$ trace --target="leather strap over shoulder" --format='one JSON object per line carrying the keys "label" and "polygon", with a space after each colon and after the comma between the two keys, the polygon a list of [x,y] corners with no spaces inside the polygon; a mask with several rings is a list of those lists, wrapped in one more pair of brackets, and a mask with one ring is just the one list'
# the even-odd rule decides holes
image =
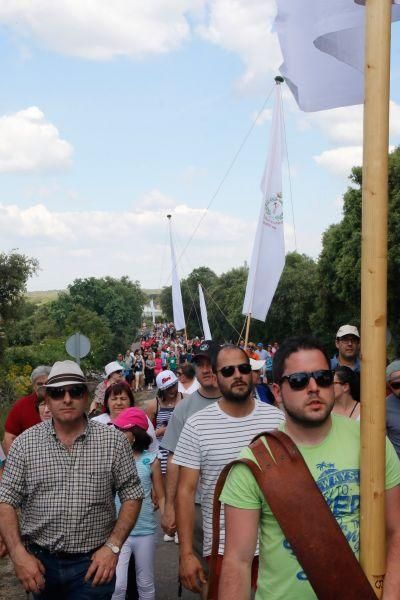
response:
{"label": "leather strap over shoulder", "polygon": [[[250,469],[266,499],[294,553],[305,572],[319,600],[376,600],[376,596],[330,509],[312,476],[299,450],[290,438],[284,432],[274,431],[259,434],[253,439],[250,448],[258,464],[248,459],[235,460],[224,468],[216,485],[213,509],[213,538],[212,555],[210,563],[210,577],[209,598],[214,600],[218,598],[218,582],[214,579],[215,563],[218,552],[220,503],[219,498],[227,476],[233,465],[244,464]],[[268,443],[268,449],[264,442],[262,438]]]}

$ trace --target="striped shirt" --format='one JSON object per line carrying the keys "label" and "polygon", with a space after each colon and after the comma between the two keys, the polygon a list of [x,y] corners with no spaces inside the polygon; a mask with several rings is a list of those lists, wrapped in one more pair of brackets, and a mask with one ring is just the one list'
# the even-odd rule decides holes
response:
{"label": "striped shirt", "polygon": [[125,436],[113,427],[108,427],[88,420],[85,431],[77,438],[69,451],[58,439],[51,420],[30,428],[20,435],[13,443],[7,459],[3,477],[0,482],[0,502],[21,509],[20,525],[22,537],[53,552],[60,551],[74,553],[88,552],[103,544],[113,529],[116,519],[114,497],[117,490],[121,502],[143,498],[144,494],[133,459],[132,449]]}
{"label": "striped shirt", "polygon": [[[190,417],[184,427],[174,454],[173,462],[180,466],[192,468],[200,471],[200,477],[202,493],[201,504],[202,508],[204,536],[203,545],[203,555],[207,556],[211,554],[212,531],[212,510],[214,491],[219,474],[225,465],[237,458],[241,449],[249,444],[254,436],[262,432],[277,429],[284,420],[284,414],[278,409],[256,400],[253,411],[247,416],[238,418],[230,416],[221,410],[218,401]],[[224,553],[224,514],[221,510],[219,555]]]}

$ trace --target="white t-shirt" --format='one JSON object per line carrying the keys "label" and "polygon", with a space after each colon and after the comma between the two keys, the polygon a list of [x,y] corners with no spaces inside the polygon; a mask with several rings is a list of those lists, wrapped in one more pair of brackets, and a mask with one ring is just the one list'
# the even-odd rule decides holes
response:
{"label": "white t-shirt", "polygon": [[[148,449],[149,452],[158,453],[159,449],[159,445],[156,437],[154,427],[149,418],[147,416],[148,423],[148,427],[147,432],[152,439],[152,443],[150,445]],[[93,421],[96,421],[103,424],[108,425],[111,421],[110,415],[107,413],[103,413],[95,417],[93,417]]]}
{"label": "white t-shirt", "polygon": [[[189,418],[184,426],[174,453],[173,462],[178,465],[199,470],[202,493],[201,502],[203,517],[204,540],[203,545],[203,555],[207,556],[211,554],[212,531],[212,510],[214,491],[219,474],[225,465],[237,458],[241,449],[249,444],[255,435],[264,431],[270,431],[278,428],[285,418],[283,413],[276,408],[256,400],[253,411],[245,417],[235,418],[222,411],[218,401],[199,411]],[[219,554],[224,554],[224,517],[222,509],[220,525],[220,541]]]}
{"label": "white t-shirt", "polygon": [[190,395],[199,389],[200,385],[200,384],[196,378],[195,377],[191,385],[187,388],[185,388],[181,382],[178,382],[178,392],[182,393],[184,395]]}

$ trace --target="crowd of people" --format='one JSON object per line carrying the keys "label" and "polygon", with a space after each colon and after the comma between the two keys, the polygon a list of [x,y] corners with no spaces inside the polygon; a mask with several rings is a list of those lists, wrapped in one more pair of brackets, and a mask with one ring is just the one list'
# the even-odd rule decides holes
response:
{"label": "crowd of people", "polygon": [[[154,569],[156,528],[161,523],[165,543],[176,541],[179,551],[179,579],[182,586],[206,598],[213,539],[217,529],[219,542],[213,562],[213,580],[219,582],[219,600],[246,600],[255,589],[257,600],[310,600],[317,597],[304,567],[291,549],[291,539],[283,532],[257,481],[244,463],[232,467],[221,494],[222,508],[219,523],[213,522],[213,498],[218,479],[225,466],[240,457],[257,462],[250,443],[260,433],[279,430],[287,434],[295,444],[354,554],[359,557],[359,479],[360,363],[360,334],[354,325],[342,325],[335,336],[336,354],[331,359],[319,341],[304,335],[278,343],[224,343],[198,338],[188,340],[177,332],[172,323],[160,323],[151,328],[143,327],[138,342],[105,365],[103,379],[90,394],[91,384],[75,361],[58,361],[52,366],[39,366],[32,371],[32,393],[14,402],[7,418],[2,446],[4,471],[0,483],[0,557],[9,554],[20,583],[36,599],[127,598],[156,599]],[[400,548],[400,360],[395,360],[387,366],[386,520],[387,536],[387,558],[384,599],[400,598],[400,576],[397,564]],[[149,398],[141,408],[136,401],[143,389]],[[135,577],[128,575],[133,556]]]}

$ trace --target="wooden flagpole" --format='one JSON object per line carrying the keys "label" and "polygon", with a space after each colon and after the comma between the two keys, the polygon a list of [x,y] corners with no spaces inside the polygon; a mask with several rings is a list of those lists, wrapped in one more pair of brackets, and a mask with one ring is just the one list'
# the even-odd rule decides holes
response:
{"label": "wooden flagpole", "polygon": [[244,348],[247,350],[248,343],[249,339],[249,335],[251,319],[251,313],[248,313],[247,318],[246,324],[245,339],[245,343]]}
{"label": "wooden flagpole", "polygon": [[378,597],[381,597],[386,558],[384,489],[385,479],[385,385],[387,286],[387,225],[388,183],[388,142],[390,67],[391,0],[367,0],[365,12],[365,81],[364,136],[362,191],[362,249],[361,272],[361,343],[362,347],[361,390],[361,548],[360,558],[362,566]]}

